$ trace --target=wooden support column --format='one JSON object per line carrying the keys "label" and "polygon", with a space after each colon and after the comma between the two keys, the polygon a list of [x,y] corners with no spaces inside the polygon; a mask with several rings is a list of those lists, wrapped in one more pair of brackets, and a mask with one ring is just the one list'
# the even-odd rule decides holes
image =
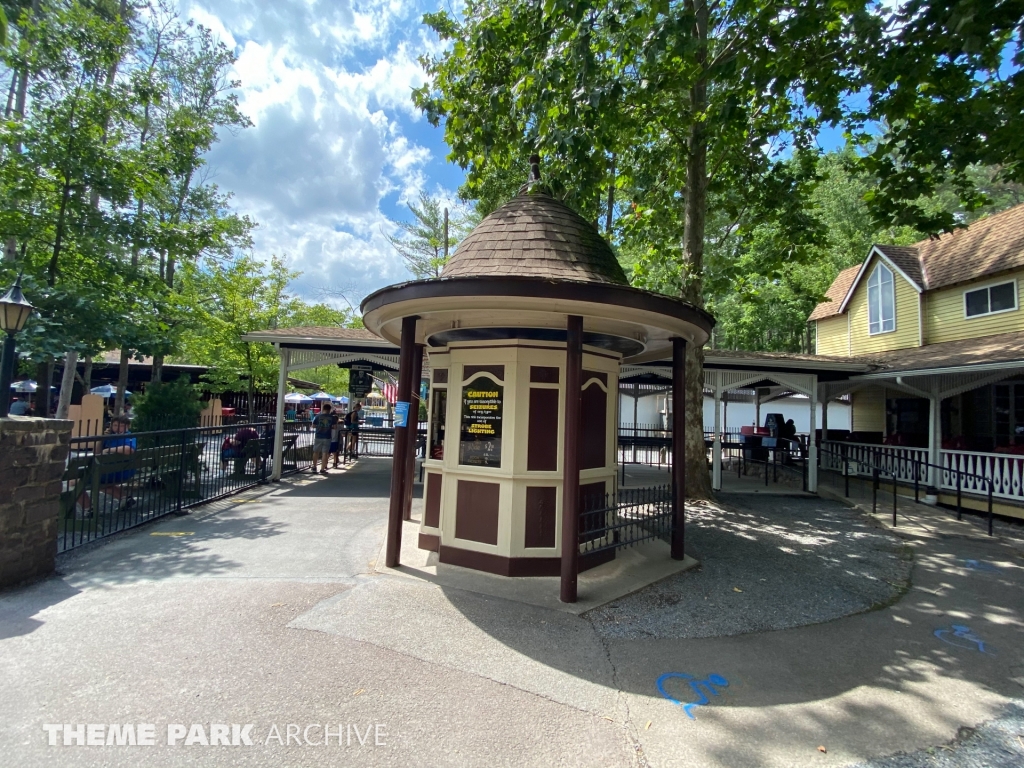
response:
{"label": "wooden support column", "polygon": [[408,421],[409,425],[409,436],[407,456],[405,493],[403,511],[403,520],[411,520],[411,510],[416,464],[416,452],[418,436],[418,425],[424,344],[415,345],[411,378],[412,383]]}
{"label": "wooden support column", "polygon": [[583,317],[569,315],[567,326],[565,409],[563,444],[563,478],[561,544],[561,573],[560,598],[562,602],[573,603],[577,602],[577,583],[579,542],[579,513],[580,459],[582,355]]}
{"label": "wooden support column", "polygon": [[818,484],[818,448],[815,438],[816,432],[818,379],[814,374],[810,391],[809,433],[807,467],[807,490],[812,493],[816,493]]}
{"label": "wooden support column", "polygon": [[721,391],[718,379],[718,373],[713,373],[712,378],[713,382],[712,386],[714,411],[714,428],[712,452],[712,489],[719,492],[722,488],[722,441],[721,410]]}
{"label": "wooden support column", "polygon": [[284,427],[285,397],[287,393],[287,374],[290,363],[290,349],[280,349],[279,375],[275,424],[272,471],[271,480],[276,481],[280,480],[283,470],[283,437]]}
{"label": "wooden support column", "polygon": [[673,337],[673,384],[672,388],[673,408],[672,421],[673,429],[672,452],[672,513],[671,558],[675,560],[684,560],[685,528],[686,470],[686,454],[685,450],[686,436],[685,394],[686,378],[686,339]]}
{"label": "wooden support column", "polygon": [[[395,438],[390,493],[390,501],[385,558],[386,567],[396,567],[400,561],[403,510],[405,498],[405,487],[408,479],[406,469],[409,450],[410,427],[395,427]],[[411,402],[412,375],[417,344],[415,339],[417,316],[409,316],[402,319],[399,377],[397,392],[397,401]]]}

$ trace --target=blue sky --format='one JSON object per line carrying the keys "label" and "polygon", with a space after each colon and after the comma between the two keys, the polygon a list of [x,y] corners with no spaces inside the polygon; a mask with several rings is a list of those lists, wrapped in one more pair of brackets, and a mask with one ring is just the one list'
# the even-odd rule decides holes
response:
{"label": "blue sky", "polygon": [[438,41],[421,23],[422,14],[442,7],[432,0],[178,0],[182,16],[210,28],[239,57],[232,76],[241,81],[241,107],[255,125],[237,135],[224,135],[209,157],[212,180],[233,193],[236,210],[253,216],[260,224],[255,237],[256,256],[283,255],[301,275],[292,288],[306,299],[320,299],[328,292],[341,292],[353,303],[372,290],[410,277],[383,234],[395,231],[388,218],[408,218],[407,200],[416,200],[421,191],[452,197],[463,177],[459,168],[446,163],[442,130],[431,127],[411,104],[410,91],[425,82],[418,56],[440,50]]}

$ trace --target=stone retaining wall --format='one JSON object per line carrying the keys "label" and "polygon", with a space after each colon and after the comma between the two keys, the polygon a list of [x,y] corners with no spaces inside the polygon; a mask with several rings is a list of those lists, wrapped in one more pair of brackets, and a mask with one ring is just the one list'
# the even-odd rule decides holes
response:
{"label": "stone retaining wall", "polygon": [[0,418],[0,588],[47,576],[53,572],[57,550],[59,502],[73,421],[20,417]]}

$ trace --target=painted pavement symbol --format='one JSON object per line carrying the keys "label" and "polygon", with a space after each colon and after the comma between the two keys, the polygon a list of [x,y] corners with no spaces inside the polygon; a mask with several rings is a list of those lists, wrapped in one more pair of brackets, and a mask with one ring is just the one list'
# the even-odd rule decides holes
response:
{"label": "painted pavement symbol", "polygon": [[999,567],[985,561],[981,561],[974,559],[967,559],[965,562],[965,566],[969,569],[985,572],[996,573],[1000,572]]}
{"label": "painted pavement symbol", "polygon": [[[709,704],[708,692],[711,696],[718,696],[719,692],[715,688],[728,687],[729,683],[724,677],[718,674],[710,674],[705,680],[698,680],[693,676],[685,673],[671,672],[661,675],[656,682],[657,690],[663,697],[673,703],[682,707],[686,715],[692,720],[696,719],[692,711],[695,707]],[[689,685],[698,698],[697,701],[685,703],[674,697],[665,690],[665,681],[675,678],[687,681]]]}
{"label": "painted pavement symbol", "polygon": [[980,638],[975,635],[969,626],[962,625],[951,625],[947,628],[941,628],[934,631],[935,637],[952,646],[972,650],[976,650],[985,654],[993,655],[994,651]]}

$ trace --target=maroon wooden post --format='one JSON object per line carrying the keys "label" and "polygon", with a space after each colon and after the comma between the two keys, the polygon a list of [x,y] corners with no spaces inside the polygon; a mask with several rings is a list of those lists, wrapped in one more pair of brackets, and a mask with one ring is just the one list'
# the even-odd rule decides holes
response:
{"label": "maroon wooden post", "polygon": [[405,492],[403,510],[403,520],[411,520],[411,511],[416,463],[415,459],[418,436],[418,421],[424,345],[416,344],[414,350],[411,378],[411,389],[409,421],[410,425],[407,456],[405,470]]}
{"label": "maroon wooden post", "polygon": [[[408,445],[410,434],[409,423],[416,423],[410,419],[405,427],[395,427],[395,433],[390,494],[390,501],[385,558],[386,567],[396,567],[400,561],[403,511],[407,478],[406,467],[409,452]],[[396,400],[406,402],[411,402],[412,376],[416,346],[415,339],[417,316],[409,316],[402,319],[399,377]]]}
{"label": "maroon wooden post", "polygon": [[685,527],[686,471],[686,416],[685,412],[686,402],[685,394],[686,378],[686,340],[675,336],[672,340],[673,346],[673,385],[672,389],[673,405],[672,425],[673,429],[672,454],[672,512],[671,559],[684,560]]}
{"label": "maroon wooden post", "polygon": [[578,566],[580,458],[579,448],[581,425],[582,348],[583,322],[582,316],[569,316],[567,326],[565,410],[563,442],[563,470],[561,568],[560,601],[570,603],[577,602],[577,580]]}

